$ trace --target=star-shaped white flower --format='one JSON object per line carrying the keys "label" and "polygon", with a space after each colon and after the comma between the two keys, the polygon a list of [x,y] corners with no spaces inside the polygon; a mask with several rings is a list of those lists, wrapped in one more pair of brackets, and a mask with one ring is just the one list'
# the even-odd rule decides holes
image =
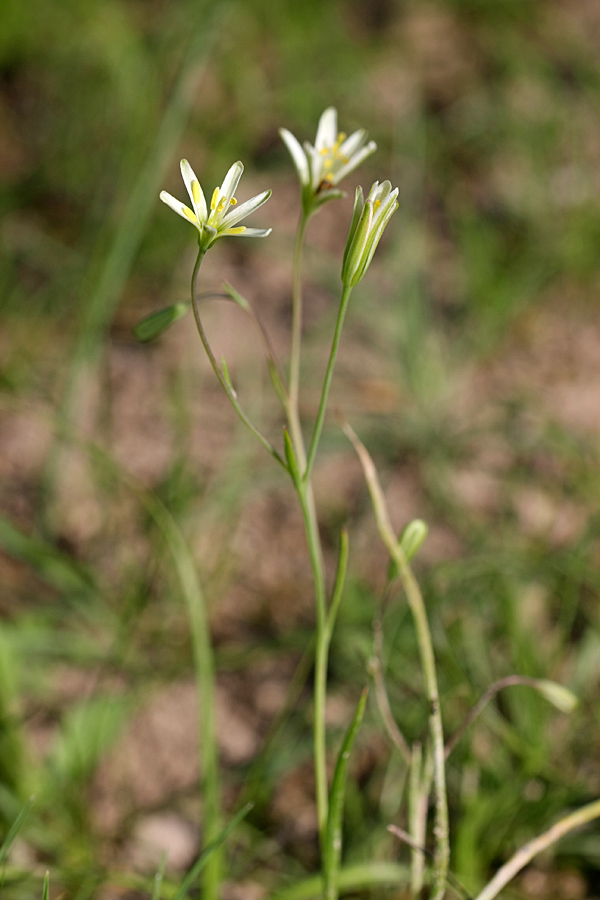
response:
{"label": "star-shaped white flower", "polygon": [[272,229],[260,229],[237,225],[238,223],[264,204],[271,195],[271,191],[267,190],[238,206],[234,195],[244,169],[243,164],[239,161],[231,166],[220,188],[216,186],[208,208],[200,183],[188,162],[185,158],[180,164],[182,176],[192,204],[192,209],[165,191],[160,192],[160,199],[181,216],[194,225],[199,233],[199,243],[206,251],[219,237],[228,236],[265,237],[270,234]]}
{"label": "star-shaped white flower", "polygon": [[302,147],[296,138],[285,128],[280,129],[280,134],[291,155],[301,183],[305,209],[319,205],[326,200],[341,196],[341,192],[330,190],[377,149],[375,142],[371,141],[365,144],[367,133],[365,129],[359,129],[349,136],[337,130],[337,112],[335,108],[330,107],[325,110],[320,119],[314,146],[306,141]]}

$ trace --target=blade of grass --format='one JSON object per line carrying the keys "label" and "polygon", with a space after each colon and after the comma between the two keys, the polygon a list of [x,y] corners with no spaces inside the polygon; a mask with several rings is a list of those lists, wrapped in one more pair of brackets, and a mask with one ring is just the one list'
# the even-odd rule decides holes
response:
{"label": "blade of grass", "polygon": [[9,555],[30,565],[40,577],[50,585],[60,591],[79,591],[87,595],[94,591],[93,578],[88,571],[45,541],[30,536],[23,533],[4,517],[0,515],[0,545]]}
{"label": "blade of grass", "polygon": [[175,895],[174,900],[183,900],[214,852],[222,845],[229,835],[246,816],[252,808],[253,803],[247,803],[233,818],[225,827],[221,832],[216,839],[206,846],[204,851],[186,876],[179,890]]}
{"label": "blade of grass", "polygon": [[[159,127],[147,157],[125,202],[120,197],[116,205],[117,209],[123,207],[94,290],[89,297],[83,311],[82,322],[65,382],[65,388],[59,407],[59,419],[78,421],[78,401],[86,394],[81,389],[84,377],[91,375],[100,352],[105,333],[124,288],[157,200],[160,184],[186,127],[199,82],[208,64],[208,57],[216,37],[223,25],[224,13],[230,4],[230,0],[222,0],[214,4],[200,3],[196,22],[187,22],[186,31],[192,35],[176,81]],[[56,476],[61,434],[58,445],[50,456],[46,471],[46,489],[51,491]]]}
{"label": "blade of grass", "polygon": [[354,745],[364,714],[368,692],[366,687],[362,693],[352,722],[346,733],[337,759],[330,791],[328,819],[325,834],[325,845],[323,849],[324,879],[324,895],[327,900],[336,900],[338,893],[338,873],[340,864],[342,845],[342,822],[348,765],[351,751]]}
{"label": "blade of grass", "polygon": [[22,809],[15,820],[8,833],[0,849],[0,867],[4,864],[11,846],[15,838],[20,830],[30,811],[34,803],[34,797],[31,797]]}
{"label": "blade of grass", "polygon": [[[372,888],[383,885],[391,885],[397,887],[401,885],[407,885],[409,880],[409,871],[407,866],[394,863],[362,863],[340,869],[338,873],[337,886],[339,892],[348,892]],[[322,878],[320,874],[303,880],[272,895],[271,900],[309,900],[322,897]]]}

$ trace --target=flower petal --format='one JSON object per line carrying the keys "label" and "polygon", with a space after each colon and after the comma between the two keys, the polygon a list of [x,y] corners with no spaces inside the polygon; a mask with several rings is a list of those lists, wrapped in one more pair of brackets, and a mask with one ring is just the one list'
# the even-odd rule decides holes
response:
{"label": "flower petal", "polygon": [[232,207],[224,216],[221,223],[222,228],[228,228],[232,227],[264,204],[270,198],[272,191],[267,190],[238,206]]}
{"label": "flower petal", "polygon": [[230,168],[222,184],[220,191],[220,196],[221,200],[225,197],[225,208],[228,208],[237,188],[244,169],[243,163],[240,161],[236,161]]}
{"label": "flower petal", "polygon": [[272,232],[272,228],[265,229],[246,227],[243,232],[240,232],[238,236],[250,237],[254,237],[259,238],[268,236]]}
{"label": "flower petal", "polygon": [[365,142],[367,135],[367,131],[364,129],[359,129],[343,141],[339,148],[338,152],[340,157],[352,157]]}
{"label": "flower petal", "polygon": [[162,201],[170,207],[183,218],[195,226],[200,232],[203,228],[198,221],[195,213],[184,204],[165,191],[162,191],[159,196]]}
{"label": "flower petal", "polygon": [[280,128],[279,133],[292,157],[293,162],[295,166],[302,185],[310,184],[310,175],[309,166],[306,154],[299,142],[291,132],[284,128]]}
{"label": "flower petal", "polygon": [[320,118],[315,143],[315,148],[319,151],[328,147],[332,147],[337,138],[337,110],[333,107],[329,107],[323,113]]}
{"label": "flower petal", "polygon": [[369,156],[376,150],[376,143],[372,141],[351,157],[347,163],[338,169],[335,175],[334,182],[336,184],[357,167]]}
{"label": "flower petal", "polygon": [[316,148],[309,143],[305,141],[304,146],[310,170],[310,182],[313,189],[316,192],[322,179],[323,165],[323,157]]}
{"label": "flower petal", "polygon": [[192,168],[187,160],[183,159],[180,164],[181,173],[194,209],[200,222],[206,221],[207,215],[207,210],[206,201],[200,184]]}

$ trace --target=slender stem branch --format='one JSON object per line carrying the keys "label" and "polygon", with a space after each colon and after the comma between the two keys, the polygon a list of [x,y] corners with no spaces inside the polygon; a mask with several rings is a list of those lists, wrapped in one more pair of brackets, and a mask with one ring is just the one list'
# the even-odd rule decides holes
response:
{"label": "slender stem branch", "polygon": [[345,286],[342,294],[329,358],[322,390],[320,402],[313,432],[306,465],[305,479],[309,478],[315,458],[323,426],[329,393],[344,321],[352,289],[353,288]]}
{"label": "slender stem branch", "polygon": [[271,456],[287,471],[287,466],[285,461],[272,444],[256,427],[247,416],[239,404],[236,393],[218,365],[209,343],[200,317],[196,292],[197,279],[201,263],[206,251],[201,249],[198,254],[192,275],[191,292],[192,305],[196,326],[201,340],[211,365],[220,383],[239,417]]}
{"label": "slender stem branch", "polygon": [[487,689],[469,712],[459,727],[446,743],[445,752],[445,757],[447,758],[468,729],[482,712],[485,707],[497,693],[507,687],[514,686],[527,686],[535,689],[539,689],[540,683],[538,679],[525,676],[515,675],[511,675],[498,680]]}
{"label": "slender stem branch", "polygon": [[493,878],[479,894],[475,900],[493,900],[500,892],[515,876],[526,865],[537,855],[545,850],[570,831],[600,817],[600,800],[596,800],[559,820],[550,829],[521,847],[506,864],[501,867]]}

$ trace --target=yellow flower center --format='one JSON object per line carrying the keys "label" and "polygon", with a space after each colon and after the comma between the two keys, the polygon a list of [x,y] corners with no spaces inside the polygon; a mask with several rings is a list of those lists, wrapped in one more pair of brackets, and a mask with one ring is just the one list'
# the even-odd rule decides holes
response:
{"label": "yellow flower center", "polygon": [[[220,195],[220,190],[217,186],[212,195],[210,207],[212,213],[218,214],[222,213],[227,203],[226,197]],[[232,197],[229,201],[230,206],[235,206],[237,202],[236,198]]]}
{"label": "yellow flower center", "polygon": [[320,150],[320,154],[324,157],[323,162],[323,169],[328,172],[323,176],[323,180],[331,184],[335,179],[335,172],[345,165],[349,162],[349,157],[340,153],[340,149],[347,136],[344,132],[339,132],[335,141],[332,145],[324,147]]}

